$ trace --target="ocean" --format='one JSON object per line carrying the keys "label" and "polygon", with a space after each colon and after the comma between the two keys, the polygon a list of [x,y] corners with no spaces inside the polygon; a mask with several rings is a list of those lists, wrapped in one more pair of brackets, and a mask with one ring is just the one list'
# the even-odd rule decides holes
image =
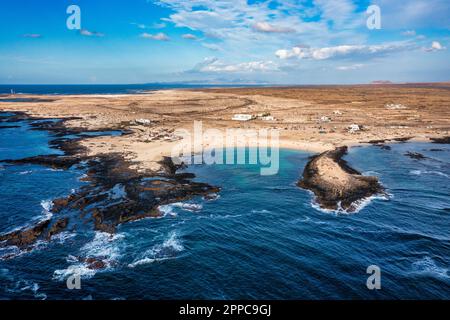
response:
{"label": "ocean", "polygon": [[255,87],[261,85],[247,85],[237,84],[233,85],[225,84],[195,84],[173,83],[150,83],[148,84],[131,84],[127,85],[122,84],[100,85],[77,85],[73,84],[67,85],[26,85],[6,84],[0,85],[0,94],[10,94],[12,90],[16,94],[31,94],[54,95],[72,95],[95,94],[135,94],[144,93],[151,91],[165,89],[182,89],[225,87]]}
{"label": "ocean", "polygon": [[[280,172],[273,176],[260,176],[259,166],[250,165],[193,165],[184,170],[196,174],[196,180],[222,187],[218,199],[208,200],[198,197],[188,201],[166,205],[160,208],[164,215],[159,218],[149,218],[120,225],[114,236],[92,230],[92,224],[79,224],[52,238],[50,242],[41,241],[30,252],[22,252],[14,247],[0,248],[0,258],[13,253],[15,258],[0,260],[0,299],[450,299],[450,178],[449,145],[424,143],[398,143],[387,150],[374,146],[351,148],[345,158],[351,166],[367,175],[378,175],[389,196],[370,199],[356,213],[348,214],[321,211],[315,203],[311,193],[295,186],[311,153],[284,149],[280,151]],[[75,166],[67,170],[56,170],[37,165],[14,165],[0,162],[0,234],[28,226],[49,217],[52,199],[69,195],[88,182],[79,181],[86,172]],[[47,144],[53,137],[49,132],[31,130],[28,121],[1,123],[13,127],[0,130],[0,159],[18,159],[35,155],[60,153]],[[371,264],[381,269],[381,290],[369,290],[365,284],[369,275],[366,271]],[[98,257],[112,262],[105,269],[91,270],[77,258]],[[74,273],[81,274],[81,289],[68,290],[65,280]],[[419,161],[404,155],[409,151],[420,152],[428,158]],[[80,221],[79,212],[74,211],[71,219]]]}

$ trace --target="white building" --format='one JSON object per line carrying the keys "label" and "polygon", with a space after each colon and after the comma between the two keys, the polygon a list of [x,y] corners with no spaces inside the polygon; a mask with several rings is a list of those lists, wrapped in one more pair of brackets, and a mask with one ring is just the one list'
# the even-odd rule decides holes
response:
{"label": "white building", "polygon": [[356,124],[353,124],[348,127],[348,132],[350,133],[354,133],[361,130],[361,127],[360,126]]}
{"label": "white building", "polygon": [[148,119],[137,119],[134,121],[138,124],[145,125],[150,125],[151,123],[152,122]]}
{"label": "white building", "polygon": [[237,121],[248,121],[253,119],[253,116],[249,114],[235,114],[232,118],[232,120]]}

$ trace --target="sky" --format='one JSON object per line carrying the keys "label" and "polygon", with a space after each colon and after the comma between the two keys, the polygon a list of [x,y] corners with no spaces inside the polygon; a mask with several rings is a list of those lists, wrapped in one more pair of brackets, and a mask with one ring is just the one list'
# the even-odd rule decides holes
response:
{"label": "sky", "polygon": [[[167,82],[251,84],[336,84],[369,83],[373,81],[410,82],[450,81],[450,1],[446,0],[279,0],[153,0],[1,0],[0,8],[0,84],[117,84]],[[66,21],[72,17],[66,12],[71,4],[80,7],[80,29],[69,29]],[[380,28],[369,28],[367,22],[374,18],[373,11],[367,12],[368,8],[375,4],[380,11]]]}

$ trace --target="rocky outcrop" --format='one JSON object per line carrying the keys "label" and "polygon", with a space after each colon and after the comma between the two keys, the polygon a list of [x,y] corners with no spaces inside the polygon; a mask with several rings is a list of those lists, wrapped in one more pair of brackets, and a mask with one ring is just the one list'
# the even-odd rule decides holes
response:
{"label": "rocky outcrop", "polygon": [[22,250],[30,250],[37,240],[50,240],[52,236],[56,235],[60,233],[65,230],[68,224],[69,218],[61,218],[51,225],[51,219],[44,220],[31,227],[18,230],[2,235],[0,235],[0,247],[12,246],[16,246]]}
{"label": "rocky outcrop", "polygon": [[423,160],[428,158],[422,154],[421,153],[408,151],[408,152],[405,153],[405,156],[407,156],[413,159],[418,160]]}
{"label": "rocky outcrop", "polygon": [[155,217],[160,216],[158,206],[189,199],[195,196],[204,196],[211,193],[220,192],[219,188],[203,183],[191,181],[196,176],[188,173],[176,173],[179,167],[172,163],[170,157],[163,160],[166,167],[162,172],[142,174],[130,168],[129,164],[119,155],[106,155],[88,163],[90,169],[88,173],[90,184],[77,192],[64,199],[58,199],[54,201],[53,212],[61,212],[67,208],[79,210],[93,222],[95,230],[111,233],[114,233],[116,228],[119,224],[137,220],[148,217]]}
{"label": "rocky outcrop", "polygon": [[311,158],[304,170],[302,179],[298,183],[299,187],[310,190],[315,194],[317,203],[324,209],[336,210],[341,209],[351,213],[356,210],[358,201],[376,194],[383,192],[383,188],[378,181],[377,177],[369,176],[362,176],[360,172],[350,167],[342,158],[347,152],[347,147],[340,147],[333,150],[325,152]]}
{"label": "rocky outcrop", "polygon": [[30,228],[14,231],[10,233],[4,235],[0,235],[1,246],[16,246],[22,249],[24,249],[35,243],[43,234],[47,228],[50,224],[50,220],[46,220],[41,222]]}
{"label": "rocky outcrop", "polygon": [[[66,119],[59,121],[46,121],[39,119],[33,119],[22,113],[16,113],[11,117],[3,117],[2,122],[12,121],[41,120],[32,124],[33,130],[44,130],[51,131],[57,138],[49,142],[51,146],[63,151],[64,155],[43,155],[15,160],[0,160],[12,164],[34,164],[46,166],[57,169],[67,169],[76,165],[86,170],[86,176],[83,181],[89,182],[74,193],[64,198],[60,198],[53,201],[52,212],[59,218],[44,221],[28,229],[15,231],[11,233],[0,236],[0,246],[8,246],[13,245],[25,250],[30,249],[37,240],[47,240],[66,229],[69,222],[68,216],[73,216],[74,211],[80,213],[76,215],[83,223],[91,223],[93,229],[109,233],[114,233],[118,225],[124,223],[148,217],[156,217],[161,215],[158,206],[189,199],[195,196],[205,196],[219,192],[219,188],[203,183],[191,181],[196,175],[177,171],[186,167],[182,164],[178,165],[173,163],[171,158],[166,157],[160,162],[161,170],[157,172],[140,172],[131,168],[131,163],[125,160],[123,154],[106,154],[94,157],[87,156],[84,147],[79,143],[84,137],[82,128],[65,128],[64,122],[71,119]],[[101,260],[84,261],[94,269],[105,267],[105,262]],[[71,139],[65,137],[74,134],[78,137]],[[102,131],[119,130],[116,128],[110,128]],[[78,225],[75,220],[74,226]]]}
{"label": "rocky outcrop", "polygon": [[431,138],[432,143],[443,144],[450,144],[450,136],[445,136],[447,137],[437,138]]}
{"label": "rocky outcrop", "polygon": [[6,163],[15,164],[30,164],[41,165],[50,167],[54,169],[68,169],[72,166],[80,162],[80,160],[76,158],[68,156],[48,155],[43,155],[41,156],[37,156],[25,158],[14,160],[6,159],[1,161]]}
{"label": "rocky outcrop", "polygon": [[69,218],[65,217],[67,218],[62,218],[56,221],[49,230],[46,237],[47,240],[50,240],[52,236],[56,235],[60,233],[66,229],[69,221]]}

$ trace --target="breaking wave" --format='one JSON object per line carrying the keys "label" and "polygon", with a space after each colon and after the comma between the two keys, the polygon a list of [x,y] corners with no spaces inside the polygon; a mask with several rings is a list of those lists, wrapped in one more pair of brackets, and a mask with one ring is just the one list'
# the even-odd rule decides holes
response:
{"label": "breaking wave", "polygon": [[367,206],[374,200],[383,200],[387,201],[391,199],[392,195],[385,193],[379,194],[364,198],[356,201],[352,203],[351,208],[347,209],[342,208],[340,201],[335,210],[322,208],[316,200],[315,195],[311,202],[311,206],[315,209],[321,212],[327,213],[338,214],[354,214],[359,212]]}
{"label": "breaking wave", "polygon": [[[62,281],[66,280],[69,276],[78,275],[82,278],[92,278],[97,272],[111,270],[116,266],[121,256],[121,250],[120,243],[124,236],[123,234],[118,234],[112,235],[102,232],[95,232],[95,236],[93,240],[83,246],[80,250],[80,255],[78,256],[69,255],[66,259],[68,263],[73,263],[65,269],[55,270],[53,276],[54,280]],[[93,262],[101,263],[101,267],[97,267],[93,266]]]}
{"label": "breaking wave", "polygon": [[450,176],[449,175],[439,171],[431,171],[423,170],[425,171],[419,170],[412,170],[411,169],[410,174],[415,175],[424,175],[422,174],[435,175],[442,176],[448,178],[450,178]]}
{"label": "breaking wave", "polygon": [[157,261],[161,261],[175,258],[178,253],[184,250],[184,247],[177,233],[175,232],[171,232],[166,240],[162,244],[158,244],[154,246],[149,250],[148,250],[138,259],[128,265],[131,268],[141,265],[152,263]]}

